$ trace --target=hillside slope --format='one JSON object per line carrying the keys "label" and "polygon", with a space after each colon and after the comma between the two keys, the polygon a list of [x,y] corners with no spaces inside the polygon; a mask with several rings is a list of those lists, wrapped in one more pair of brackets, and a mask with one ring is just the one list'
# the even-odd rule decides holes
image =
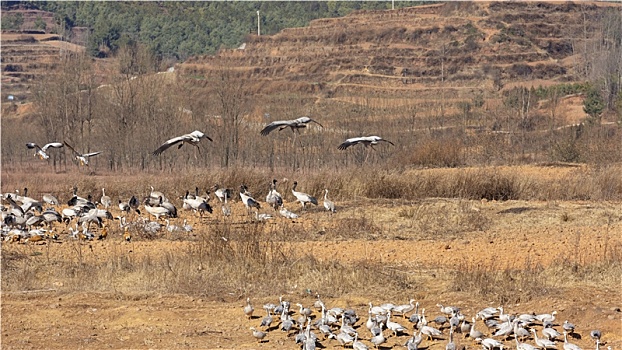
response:
{"label": "hillside slope", "polygon": [[319,98],[339,99],[354,102],[371,98],[408,99],[410,103],[469,99],[478,93],[492,98],[501,90],[517,83],[536,85],[577,81],[584,78],[580,70],[582,61],[579,48],[597,32],[598,19],[618,4],[596,3],[582,4],[566,2],[539,3],[494,2],[490,3],[460,2],[428,5],[389,11],[360,11],[342,18],[314,20],[308,27],[287,29],[273,36],[249,36],[244,49],[222,50],[218,55],[195,57],[182,64],[182,73],[189,75],[210,75],[224,66],[243,72],[254,84],[256,91],[265,94],[294,91],[303,94],[309,93]]}

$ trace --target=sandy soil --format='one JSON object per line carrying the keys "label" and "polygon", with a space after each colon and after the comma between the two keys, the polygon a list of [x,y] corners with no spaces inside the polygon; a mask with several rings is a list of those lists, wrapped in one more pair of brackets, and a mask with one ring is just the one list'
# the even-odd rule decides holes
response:
{"label": "sandy soil", "polygon": [[[419,224],[404,214],[404,210],[423,205],[396,201],[379,201],[362,200],[342,204],[340,212],[331,219],[319,210],[307,212],[300,223],[309,231],[309,241],[286,243],[297,246],[293,251],[311,251],[317,259],[352,264],[364,260],[384,263],[387,267],[419,275],[425,291],[412,294],[426,311],[429,320],[441,315],[436,303],[459,306],[468,319],[485,306],[499,306],[484,298],[451,291],[444,273],[460,264],[498,264],[499,268],[524,266],[526,258],[532,264],[547,266],[561,257],[568,259],[575,257],[579,265],[597,261],[606,247],[622,246],[622,206],[618,203],[559,202],[469,202],[431,199],[424,204],[450,209],[466,207],[490,222],[485,229],[466,233],[433,236],[421,234]],[[48,290],[28,291],[2,291],[2,349],[9,349],[177,349],[181,348],[270,349],[293,349],[299,346],[273,323],[264,342],[258,344],[252,336],[249,327],[258,327],[264,314],[260,305],[278,302],[278,296],[267,298],[251,298],[256,310],[253,320],[246,319],[242,311],[245,296],[225,295],[218,301],[174,294],[105,292],[78,293],[68,291],[59,283]],[[614,349],[622,347],[622,297],[615,283],[600,284],[589,282],[561,284],[559,294],[542,296],[522,305],[504,305],[507,313],[550,313],[553,309],[558,312],[556,323],[560,324],[567,319],[574,323],[581,338],[570,340],[585,349],[594,347],[588,331],[598,328],[603,332],[603,340]],[[151,241],[136,240],[129,245],[118,237],[90,243],[94,257],[119,247],[137,255],[195,244],[191,241],[171,241],[164,238]],[[355,309],[361,318],[357,324],[363,342],[371,347],[369,331],[364,327],[368,302],[403,304],[408,300],[384,300],[351,292],[336,299],[323,299],[328,307],[347,307]],[[376,207],[371,220],[383,235],[352,238],[335,233],[339,216],[350,217],[368,212],[374,203]],[[407,334],[394,337],[386,330],[387,341],[380,348],[399,348],[413,332],[413,325],[398,316],[392,319],[407,327]],[[291,290],[284,295],[285,300],[311,307],[315,296],[300,290]],[[16,250],[45,253],[46,245],[3,243],[3,254]],[[441,340],[423,341],[421,348],[444,349],[449,333],[445,327]],[[70,257],[72,244],[55,244],[56,260]],[[455,340],[459,347],[476,348],[481,347],[457,333]],[[340,348],[337,341],[321,340],[321,348]],[[477,329],[488,333],[483,321],[478,321]],[[513,341],[505,341],[506,346],[515,348]],[[619,282],[621,276],[609,276]],[[556,344],[562,348],[563,338]]]}

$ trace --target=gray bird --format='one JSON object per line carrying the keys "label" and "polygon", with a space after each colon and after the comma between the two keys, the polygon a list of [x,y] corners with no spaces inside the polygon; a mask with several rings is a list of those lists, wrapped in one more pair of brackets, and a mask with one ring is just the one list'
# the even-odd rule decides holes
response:
{"label": "gray bird", "polygon": [[292,120],[288,120],[276,121],[272,122],[263,128],[260,132],[261,136],[266,136],[274,130],[278,129],[279,131],[289,127],[294,133],[298,132],[299,134],[299,129],[306,128],[308,123],[312,122],[317,124],[323,127],[323,125],[307,116],[305,116]]}
{"label": "gray bird", "polygon": [[164,151],[176,144],[179,144],[178,149],[182,147],[186,143],[194,146],[200,151],[198,144],[202,138],[206,138],[210,141],[214,141],[210,137],[206,135],[202,132],[198,130],[191,132],[191,133],[176,137],[170,139],[166,141],[152,153],[155,156],[160,155]]}

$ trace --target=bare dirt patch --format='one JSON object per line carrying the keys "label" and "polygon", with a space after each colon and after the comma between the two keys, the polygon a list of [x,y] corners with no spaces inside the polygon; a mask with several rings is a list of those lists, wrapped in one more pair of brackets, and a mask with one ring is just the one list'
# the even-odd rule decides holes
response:
{"label": "bare dirt patch", "polygon": [[[311,307],[317,291],[328,307],[352,307],[362,316],[357,325],[364,343],[369,344],[369,333],[364,326],[368,302],[403,304],[411,297],[420,302],[430,320],[440,315],[436,303],[459,306],[469,319],[482,307],[500,305],[494,294],[486,295],[456,287],[457,273],[471,273],[482,267],[491,272],[511,273],[517,279],[522,271],[546,282],[547,290],[523,302],[503,304],[507,313],[546,313],[556,310],[559,325],[566,319],[574,323],[582,337],[571,341],[585,348],[593,347],[588,331],[598,328],[603,332],[603,341],[615,348],[622,345],[620,276],[610,274],[620,272],[602,267],[604,256],[619,253],[622,246],[622,211],[620,203],[596,202],[545,202],[523,201],[490,202],[436,199],[415,202],[361,199],[338,202],[339,212],[331,216],[319,209],[311,209],[295,222],[280,219],[257,226],[249,222],[240,203],[234,203],[233,226],[248,227],[248,233],[261,235],[259,242],[282,245],[284,250],[302,258],[309,255],[326,263],[354,267],[374,266],[378,276],[394,276],[396,282],[405,274],[414,284],[406,288],[397,284],[368,289],[367,293],[339,288],[345,281],[303,278],[301,284],[278,288],[286,300]],[[81,281],[58,272],[57,266],[87,266],[108,260],[155,261],[164,257],[173,265],[176,260],[171,255],[184,255],[199,244],[198,237],[218,229],[221,219],[217,213],[203,220],[185,211],[175,224],[185,219],[195,226],[193,235],[163,234],[158,238],[148,240],[136,235],[131,243],[124,242],[116,228],[105,241],[75,242],[62,233],[59,241],[40,245],[3,242],[2,343],[8,349],[193,348],[241,348],[292,349],[298,346],[273,324],[265,341],[259,345],[252,337],[248,327],[259,326],[264,313],[260,306],[267,302],[277,303],[279,295],[247,287],[248,295],[235,289],[220,293],[218,297],[144,289],[144,276],[131,272],[109,276],[114,287],[90,285],[88,279]],[[36,290],[17,288],[6,272],[19,258],[28,260],[28,273],[36,269]],[[257,315],[249,321],[243,316],[242,307],[247,296],[251,297]],[[388,338],[383,348],[397,348],[407,340],[408,335]],[[430,349],[443,349],[447,340],[425,341],[422,345]],[[468,348],[479,346],[459,335],[455,342]],[[322,347],[339,348],[336,341],[321,340]],[[469,221],[447,222],[466,218],[484,223],[481,228]],[[412,333],[413,327],[407,320],[395,318],[402,324]],[[476,328],[487,331],[482,322]],[[230,278],[223,272],[222,280]]]}

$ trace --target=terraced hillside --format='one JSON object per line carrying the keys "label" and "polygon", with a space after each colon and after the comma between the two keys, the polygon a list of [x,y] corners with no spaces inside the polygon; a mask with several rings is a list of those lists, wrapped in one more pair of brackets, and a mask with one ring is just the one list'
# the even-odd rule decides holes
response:
{"label": "terraced hillside", "polygon": [[491,98],[500,90],[521,83],[535,85],[566,82],[584,79],[582,51],[598,32],[596,20],[620,4],[555,2],[551,3],[533,3],[499,2],[487,3],[461,2],[428,5],[391,11],[361,11],[342,18],[314,20],[308,27],[287,29],[273,36],[249,36],[244,49],[221,51],[218,55],[192,58],[182,65],[184,74],[195,75],[209,74],[223,66],[235,68],[252,80],[257,91],[267,94],[286,91],[312,94],[317,97],[357,102],[366,99],[392,99],[398,103],[436,103],[469,99],[478,93]]}

